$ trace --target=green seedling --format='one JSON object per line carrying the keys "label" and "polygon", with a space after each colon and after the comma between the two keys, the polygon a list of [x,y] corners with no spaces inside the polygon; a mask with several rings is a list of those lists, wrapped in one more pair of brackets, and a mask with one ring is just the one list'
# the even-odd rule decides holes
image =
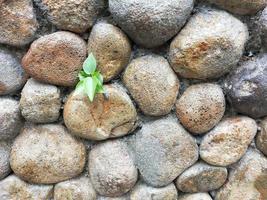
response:
{"label": "green seedling", "polygon": [[103,87],[103,77],[100,72],[96,69],[97,65],[96,59],[95,58],[92,53],[88,56],[88,58],[84,61],[83,65],[83,69],[79,72],[78,77],[79,77],[79,81],[76,87],[75,91],[80,92],[82,92],[86,94],[91,102],[93,101],[96,94],[99,93],[104,93],[105,95],[105,91]]}

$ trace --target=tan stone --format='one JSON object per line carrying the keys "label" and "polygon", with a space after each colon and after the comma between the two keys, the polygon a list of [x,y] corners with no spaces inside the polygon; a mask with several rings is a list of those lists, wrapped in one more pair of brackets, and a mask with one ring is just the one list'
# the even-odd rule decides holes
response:
{"label": "tan stone", "polygon": [[261,128],[257,136],[256,140],[256,144],[258,148],[261,152],[267,156],[267,118],[265,118],[261,121],[260,125],[260,129]]}
{"label": "tan stone", "polygon": [[188,194],[182,195],[180,198],[179,196],[179,200],[212,200],[212,199],[208,193],[195,193],[193,194]]}

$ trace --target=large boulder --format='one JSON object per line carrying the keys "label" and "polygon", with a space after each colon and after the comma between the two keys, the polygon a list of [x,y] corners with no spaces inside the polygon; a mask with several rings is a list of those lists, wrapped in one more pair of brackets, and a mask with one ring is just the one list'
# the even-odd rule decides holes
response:
{"label": "large boulder", "polygon": [[69,179],[78,175],[83,171],[86,159],[86,152],[83,143],[77,140],[69,134],[67,130],[62,125],[52,124],[48,124],[46,125],[31,125],[25,128],[15,140],[12,147],[10,159],[10,164],[14,173],[26,181],[39,184],[48,184],[60,182]]}
{"label": "large boulder", "polygon": [[64,86],[71,86],[75,85],[78,79],[78,72],[82,69],[82,65],[86,57],[87,52],[86,48],[86,44],[84,40],[78,36],[72,33],[63,31],[59,31],[42,37],[36,40],[32,43],[30,48],[27,53],[23,58],[22,63],[23,67],[28,74],[32,77],[40,81],[52,84]]}
{"label": "large boulder", "polygon": [[109,8],[112,15],[115,20],[119,25],[136,43],[145,47],[150,48],[162,45],[177,33],[185,23],[191,12],[193,8],[194,0],[156,0],[152,1],[136,0],[109,0]]}
{"label": "large boulder", "polygon": [[193,15],[185,26],[177,36],[173,40],[170,45],[169,60],[174,70],[181,76],[185,78],[206,79],[217,78],[227,73],[237,64],[243,53],[244,47],[248,37],[248,31],[246,25],[233,16],[224,11],[215,9],[201,8],[197,13]]}

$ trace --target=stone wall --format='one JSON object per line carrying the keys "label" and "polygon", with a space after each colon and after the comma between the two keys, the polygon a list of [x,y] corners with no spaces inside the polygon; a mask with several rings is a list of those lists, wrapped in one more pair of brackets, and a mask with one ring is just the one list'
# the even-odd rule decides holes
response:
{"label": "stone wall", "polygon": [[[267,16],[266,0],[120,0],[0,0],[0,200],[11,200],[169,200],[267,200],[267,117]],[[97,94],[92,103],[85,94],[75,92],[79,72],[89,53],[93,53],[104,79],[106,95]]]}

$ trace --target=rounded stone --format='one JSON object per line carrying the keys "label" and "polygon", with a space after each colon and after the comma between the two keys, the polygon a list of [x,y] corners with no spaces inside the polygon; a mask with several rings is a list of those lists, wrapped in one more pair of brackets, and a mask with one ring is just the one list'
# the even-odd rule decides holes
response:
{"label": "rounded stone", "polygon": [[53,196],[53,185],[33,185],[23,181],[16,176],[15,175],[11,175],[4,179],[4,180],[0,181],[0,199],[3,200],[38,200],[47,200],[52,198]]}
{"label": "rounded stone", "polygon": [[128,195],[123,195],[125,196],[117,197],[112,197],[98,196],[97,200],[129,200],[129,199]]}
{"label": "rounded stone", "polygon": [[123,77],[123,81],[129,91],[134,99],[137,103],[144,114],[154,116],[159,116],[168,114],[172,108],[175,103],[179,88],[179,81],[175,74],[172,70],[167,61],[164,57],[155,55],[149,55],[141,57],[135,59],[130,63],[126,69]]}
{"label": "rounded stone", "polygon": [[15,138],[18,134],[23,125],[23,119],[21,116],[19,108],[19,102],[16,100],[6,97],[1,97],[0,100],[0,140],[6,140]]}
{"label": "rounded stone", "polygon": [[92,149],[89,155],[89,171],[92,182],[96,191],[101,195],[111,197],[117,197],[121,196],[129,191],[134,186],[136,182],[138,177],[138,173],[133,161],[128,151],[126,144],[118,140],[111,140],[98,144]]}
{"label": "rounded stone", "polygon": [[38,6],[41,10],[47,14],[48,20],[52,23],[58,28],[63,30],[67,30],[78,33],[83,33],[92,26],[100,12],[104,9],[106,5],[105,0],[74,0],[76,1],[63,0],[59,1],[55,0],[39,0]]}
{"label": "rounded stone", "polygon": [[188,22],[178,35],[173,40],[170,45],[169,58],[170,63],[176,73],[185,78],[206,79],[217,78],[227,73],[237,64],[243,53],[244,47],[248,37],[248,31],[246,25],[244,24],[236,18],[224,11],[212,9],[202,8],[196,14],[192,16]]}
{"label": "rounded stone", "polygon": [[176,113],[179,119],[183,126],[191,132],[195,134],[201,134],[206,132],[213,128],[221,119],[223,117],[225,110],[225,100],[223,92],[220,86],[216,84],[205,83],[203,84],[199,84],[190,86],[182,95],[177,101],[176,106]]}
{"label": "rounded stone", "polygon": [[20,64],[20,62],[17,57],[10,52],[5,50],[0,49],[0,95],[4,95],[16,92],[18,90],[23,86],[27,79],[27,76],[22,67]]}
{"label": "rounded stone", "polygon": [[242,159],[238,163],[232,167],[229,176],[227,183],[218,191],[216,195],[215,200],[234,200],[238,199],[247,200],[263,200],[267,199],[267,159],[261,154],[257,150],[249,149]]}
{"label": "rounded stone", "polygon": [[162,45],[175,35],[181,28],[185,23],[191,12],[193,8],[193,0],[157,0],[153,1],[133,0],[109,0],[109,9],[114,19],[119,25],[134,41],[134,42],[147,48],[151,48]]}
{"label": "rounded stone", "polygon": [[47,124],[45,125],[32,125],[24,128],[24,129],[21,133],[15,140],[12,147],[10,159],[10,165],[15,174],[26,181],[39,184],[50,184],[60,182],[69,179],[78,175],[82,172],[85,164],[86,157],[86,153],[84,145],[69,134],[66,129],[62,125],[52,124]]}
{"label": "rounded stone", "polygon": [[86,44],[84,40],[78,36],[72,33],[63,31],[59,31],[42,37],[36,40],[32,43],[30,48],[26,55],[24,56],[22,61],[22,65],[26,72],[32,77],[40,81],[56,85],[67,86],[72,86],[76,84],[79,71],[82,69],[82,65],[86,57]]}
{"label": "rounded stone", "polygon": [[227,118],[220,122],[217,126],[204,136],[200,146],[200,155],[203,160],[212,165],[227,166],[236,162],[244,155],[249,145],[252,141],[257,131],[257,126],[256,122],[252,119],[248,117],[242,116],[233,117]]}
{"label": "rounded stone", "polygon": [[11,146],[8,142],[2,141],[0,143],[0,180],[4,178],[8,175],[10,174],[11,170],[9,161],[10,157],[10,154]]}
{"label": "rounded stone", "polygon": [[176,184],[177,188],[183,192],[191,193],[200,192],[206,192],[218,189],[219,188],[224,184],[227,178],[228,172],[227,174],[227,169],[224,167],[218,167],[209,165],[203,162],[198,162],[198,163],[192,166],[186,170],[180,175],[176,181]]}
{"label": "rounded stone", "polygon": [[54,192],[54,200],[64,200],[68,199],[86,200],[96,200],[96,193],[91,182],[89,178],[85,177],[80,177],[78,178],[77,178],[58,183],[58,184],[55,185]]}
{"label": "rounded stone", "polygon": [[266,118],[262,120],[260,124],[260,130],[256,138],[256,144],[258,148],[261,152],[267,156],[267,118]]}
{"label": "rounded stone", "polygon": [[178,194],[175,185],[172,183],[164,187],[159,188],[155,188],[148,185],[142,182],[139,182],[130,193],[130,200],[172,200],[177,200],[178,196]]}
{"label": "rounded stone", "polygon": [[266,49],[267,47],[267,5],[266,7],[263,11],[260,18],[259,22],[261,27],[262,33],[262,39]]}
{"label": "rounded stone", "polygon": [[198,159],[198,147],[195,140],[177,121],[174,117],[168,117],[144,124],[140,132],[137,133],[136,138],[135,149],[134,149],[136,160],[137,166],[144,181],[150,185],[156,187],[160,187],[168,185],[186,169],[195,163]]}
{"label": "rounded stone", "polygon": [[35,123],[48,123],[53,122],[57,120],[60,114],[61,103],[60,100],[60,90],[55,86],[43,83],[41,83],[33,79],[29,79],[23,89],[21,95],[20,104],[20,108],[22,116],[28,121]]}
{"label": "rounded stone", "polygon": [[34,39],[38,26],[37,20],[34,12],[33,5],[31,0],[6,0],[1,3],[0,16],[0,43],[15,46],[21,46],[25,45],[29,43]]}
{"label": "rounded stone", "polygon": [[97,61],[97,67],[103,76],[105,82],[109,81],[119,75],[120,72],[125,68],[129,61],[131,54],[131,47],[130,42],[127,37],[120,29],[113,25],[103,22],[95,24],[90,34],[88,41],[88,54],[93,53]]}
{"label": "rounded stone", "polygon": [[262,9],[267,6],[267,4],[266,0],[232,0],[228,1],[222,0],[207,0],[207,1],[231,12],[236,14],[245,15],[251,15],[255,14]]}
{"label": "rounded stone", "polygon": [[225,82],[225,88],[226,94],[231,104],[237,112],[250,116],[254,118],[259,118],[267,115],[267,53],[259,56],[258,57],[244,63],[231,74],[228,77]]}
{"label": "rounded stone", "polygon": [[135,108],[129,96],[123,90],[120,86],[114,85],[106,85],[105,88],[106,92],[108,95],[108,99],[105,98],[103,94],[97,94],[93,102],[90,102],[88,98],[85,94],[77,92],[73,92],[68,98],[64,108],[64,120],[66,125],[71,132],[76,135],[87,139],[96,140],[102,140],[110,138],[119,137],[127,134],[132,131],[135,127],[135,123],[137,116]]}
{"label": "rounded stone", "polygon": [[212,200],[211,196],[207,193],[195,193],[193,194],[188,194],[182,195],[180,198],[179,196],[179,200]]}

